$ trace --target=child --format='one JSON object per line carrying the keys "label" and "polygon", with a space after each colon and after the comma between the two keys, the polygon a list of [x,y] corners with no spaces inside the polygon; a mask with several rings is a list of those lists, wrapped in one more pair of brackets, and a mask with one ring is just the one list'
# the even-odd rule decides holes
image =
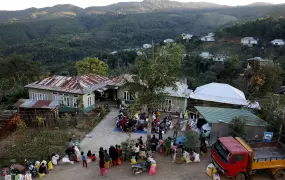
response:
{"label": "child", "polygon": [[96,160],[96,155],[94,154],[92,154],[91,159],[94,163]]}
{"label": "child", "polygon": [[85,155],[84,156],[84,152],[81,152],[82,159],[83,163],[83,167],[86,167],[87,169],[87,159]]}
{"label": "child", "polygon": [[106,177],[106,171],[104,158],[100,158],[99,162],[100,172],[100,176],[105,177]]}
{"label": "child", "polygon": [[89,150],[87,154],[87,158],[91,159],[92,153],[91,155],[91,150]]}
{"label": "child", "polygon": [[111,160],[110,156],[107,151],[108,150],[104,150],[104,154],[105,168],[108,169],[109,169],[110,165],[110,160]]}

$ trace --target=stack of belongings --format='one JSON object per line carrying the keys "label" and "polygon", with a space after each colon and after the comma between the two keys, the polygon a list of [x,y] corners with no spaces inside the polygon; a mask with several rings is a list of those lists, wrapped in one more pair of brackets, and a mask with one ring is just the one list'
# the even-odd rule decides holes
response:
{"label": "stack of belongings", "polygon": [[215,166],[211,163],[212,164],[209,164],[206,170],[207,175],[211,177],[212,177],[213,180],[220,180],[220,177],[218,172]]}
{"label": "stack of belongings", "polygon": [[186,151],[183,152],[183,157],[185,161],[187,164],[191,162],[200,162],[200,155],[197,153],[193,151],[189,153]]}

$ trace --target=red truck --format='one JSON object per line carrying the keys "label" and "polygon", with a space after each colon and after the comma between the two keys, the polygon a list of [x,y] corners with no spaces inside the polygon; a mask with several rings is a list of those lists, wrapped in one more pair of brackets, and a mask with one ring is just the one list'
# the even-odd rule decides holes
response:
{"label": "red truck", "polygon": [[211,152],[212,162],[219,171],[228,177],[234,177],[235,180],[245,180],[248,175],[252,175],[256,172],[260,170],[269,170],[273,176],[273,180],[285,180],[285,152],[281,143],[277,142],[269,142],[271,143],[264,142],[258,143],[248,144],[240,138],[228,137],[221,137],[212,145]]}

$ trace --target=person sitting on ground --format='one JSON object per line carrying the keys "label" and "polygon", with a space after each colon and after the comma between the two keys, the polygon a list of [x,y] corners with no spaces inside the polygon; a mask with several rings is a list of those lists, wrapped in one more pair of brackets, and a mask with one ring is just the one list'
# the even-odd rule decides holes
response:
{"label": "person sitting on ground", "polygon": [[91,158],[92,162],[95,162],[96,160],[96,155],[94,154],[92,154]]}
{"label": "person sitting on ground", "polygon": [[146,149],[144,145],[142,145],[141,144],[140,149],[139,155],[142,160],[144,160],[146,157]]}
{"label": "person sitting on ground", "polygon": [[152,152],[155,152],[156,150],[158,141],[156,137],[155,136],[154,134],[151,140],[151,148]]}
{"label": "person sitting on ground", "polygon": [[91,159],[92,154],[90,149],[87,153],[87,158]]}
{"label": "person sitting on ground", "polygon": [[42,174],[48,174],[48,169],[45,163],[42,163],[40,167],[39,168],[39,173]]}
{"label": "person sitting on ground", "polygon": [[141,137],[140,135],[140,138],[138,140],[139,145],[143,145],[142,135]]}
{"label": "person sitting on ground", "polygon": [[134,148],[135,158],[137,162],[138,160],[140,150],[139,145],[140,144],[136,143]]}
{"label": "person sitting on ground", "polygon": [[195,158],[195,153],[192,148],[191,150],[190,148],[189,156],[190,154],[190,161],[194,162]]}

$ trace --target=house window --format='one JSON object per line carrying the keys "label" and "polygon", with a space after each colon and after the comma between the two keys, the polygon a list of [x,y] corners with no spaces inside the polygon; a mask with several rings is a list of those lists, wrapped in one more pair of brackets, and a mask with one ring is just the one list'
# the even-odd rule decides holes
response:
{"label": "house window", "polygon": [[89,106],[93,105],[92,104],[92,96],[89,94],[87,98],[88,107]]}
{"label": "house window", "polygon": [[73,107],[78,108],[78,96],[74,96],[73,99]]}
{"label": "house window", "polygon": [[52,98],[52,100],[58,101],[62,100],[61,99],[58,93],[53,93]]}
{"label": "house window", "polygon": [[35,100],[47,100],[47,94],[37,93],[32,93],[32,99]]}
{"label": "house window", "polygon": [[130,100],[130,95],[128,91],[124,91],[124,100]]}
{"label": "house window", "polygon": [[32,93],[32,99],[35,100],[36,100],[36,93]]}
{"label": "house window", "polygon": [[63,103],[64,105],[69,107],[70,105],[70,99],[68,95],[65,94],[61,97],[63,97]]}

